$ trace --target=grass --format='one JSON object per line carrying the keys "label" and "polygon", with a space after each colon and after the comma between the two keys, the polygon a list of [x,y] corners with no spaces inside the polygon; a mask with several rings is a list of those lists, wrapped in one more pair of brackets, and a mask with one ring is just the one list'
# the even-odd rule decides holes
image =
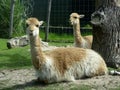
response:
{"label": "grass", "polygon": [[[53,33],[49,33],[48,37],[48,41],[62,42],[65,42],[63,43],[68,42],[73,42],[73,35],[65,34],[59,34]],[[44,40],[45,36],[45,34],[42,30],[40,33],[40,37]]]}
{"label": "grass", "polygon": [[[32,67],[31,58],[30,51],[29,50],[29,46],[18,48],[8,49],[6,44],[7,40],[8,39],[0,39],[0,69],[16,69],[27,68]],[[72,45],[72,43],[63,43],[65,42],[61,43],[59,42],[57,43],[53,42],[49,42],[49,45],[62,46]]]}
{"label": "grass", "polygon": [[14,69],[12,68],[16,69],[21,68],[31,67],[32,66],[30,56],[30,51],[28,50],[29,48],[29,46],[24,47],[20,48],[8,49],[6,45],[7,39],[0,39],[1,44],[0,45],[0,69]]}
{"label": "grass", "polygon": [[28,47],[24,47],[26,48],[15,48],[10,50],[6,50],[0,51],[0,57],[1,55],[0,60],[1,64],[0,62],[0,68],[8,69],[9,67],[9,69],[12,68],[23,68],[29,66],[31,66],[31,63],[30,54],[28,50]]}
{"label": "grass", "polygon": [[0,39],[0,51],[7,49],[6,45],[7,39]]}
{"label": "grass", "polygon": [[69,42],[73,41],[73,35],[61,34],[62,35],[51,33],[49,35],[49,39],[54,41],[53,39],[57,40],[56,41],[65,42],[65,41]]}

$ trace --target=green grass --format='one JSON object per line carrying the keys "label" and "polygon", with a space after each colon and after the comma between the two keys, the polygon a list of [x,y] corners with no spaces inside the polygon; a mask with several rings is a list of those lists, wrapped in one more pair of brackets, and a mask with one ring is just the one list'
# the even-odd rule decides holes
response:
{"label": "green grass", "polygon": [[[54,42],[58,42],[62,43],[60,42],[67,43],[65,42],[70,43],[72,42],[73,44],[74,39],[74,35],[73,34],[69,34],[65,33],[61,34],[51,33],[51,31],[48,35],[48,41]],[[40,32],[40,36],[42,39],[43,41],[45,37],[45,33],[42,29]],[[92,32],[90,31],[88,32],[84,32],[83,31],[82,36],[91,35],[92,35]]]}
{"label": "green grass", "polygon": [[65,41],[69,42],[73,41],[73,35],[61,34],[61,35],[53,33],[50,33],[49,36],[49,40],[57,41],[62,42],[67,42]]}
{"label": "green grass", "polygon": [[7,41],[7,39],[0,39],[0,51],[7,49],[6,43]]}
{"label": "green grass", "polygon": [[[59,34],[53,33],[49,33],[48,38],[49,41],[64,42],[73,42],[73,38],[74,40],[73,35],[65,34]],[[42,31],[40,31],[40,36],[44,41],[45,35],[46,34]]]}
{"label": "green grass", "polygon": [[17,68],[15,69],[19,68],[23,68],[30,67],[32,66],[30,56],[29,46],[24,47],[20,48],[8,49],[6,45],[7,39],[0,39],[0,69],[8,69]]}
{"label": "green grass", "polygon": [[[7,40],[8,39],[0,39],[0,69],[16,69],[27,68],[32,67],[31,58],[30,51],[29,50],[29,46],[18,48],[8,49],[6,44]],[[63,43],[65,42],[61,43],[59,42],[57,43],[53,42],[49,42],[49,45],[60,46],[65,46],[72,45],[72,43]]]}

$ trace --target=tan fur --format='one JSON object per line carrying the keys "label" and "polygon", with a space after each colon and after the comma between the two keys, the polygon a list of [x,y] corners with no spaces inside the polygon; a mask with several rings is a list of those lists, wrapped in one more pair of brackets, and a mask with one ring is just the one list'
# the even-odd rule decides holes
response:
{"label": "tan fur", "polygon": [[78,61],[83,60],[85,60],[82,58],[84,58],[86,54],[84,49],[74,48],[60,48],[56,49],[52,51],[49,53],[51,58],[52,56],[55,63],[54,65],[58,68],[62,75],[64,75],[64,72],[68,69],[75,63]]}
{"label": "tan fur", "polygon": [[[42,45],[38,42],[40,42],[39,38],[38,41],[37,39],[35,43],[37,43],[33,46],[31,46],[31,50],[32,58],[33,61],[32,61],[35,68],[38,69],[39,69],[39,68],[45,61],[44,60],[43,53],[41,48],[38,47]],[[40,59],[41,62],[39,62]]]}
{"label": "tan fur", "polygon": [[98,75],[102,75],[107,73],[107,68],[105,63],[102,57],[98,54],[92,50],[80,48],[73,47],[71,48],[58,48],[51,51],[50,51],[43,53],[41,49],[41,43],[39,39],[39,31],[38,33],[39,27],[36,27],[37,22],[39,23],[38,19],[32,18],[33,20],[32,21],[30,17],[30,21],[29,18],[26,22],[32,23],[33,24],[29,24],[28,29],[27,27],[29,38],[30,38],[31,54],[33,65],[35,68],[37,74],[38,80],[42,81],[45,83],[49,83],[65,81],[73,81],[77,79],[79,79],[83,77],[92,77]]}
{"label": "tan fur", "polygon": [[82,36],[80,30],[80,18],[83,18],[85,16],[81,15],[80,15],[76,13],[72,13],[71,15],[70,13],[70,21],[72,26],[73,24],[74,36],[75,40],[74,41],[76,47],[87,48],[91,48],[92,44],[93,36],[92,35],[86,36]]}
{"label": "tan fur", "polygon": [[[29,20],[26,20],[26,23],[29,25],[39,25],[39,21],[35,18],[29,18]],[[31,28],[32,28],[32,27],[31,26]]]}
{"label": "tan fur", "polygon": [[91,49],[93,38],[93,36],[91,35],[87,35],[89,36],[83,36],[84,39],[89,43],[90,43],[90,47]]}

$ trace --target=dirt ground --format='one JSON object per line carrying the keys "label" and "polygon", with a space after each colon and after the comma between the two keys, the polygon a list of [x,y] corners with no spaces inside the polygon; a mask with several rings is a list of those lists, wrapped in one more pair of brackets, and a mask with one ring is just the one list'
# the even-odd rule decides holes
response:
{"label": "dirt ground", "polygon": [[[17,90],[24,90],[19,88],[22,88],[30,86],[34,86],[36,81],[35,73],[34,69],[30,68],[32,69],[28,69],[12,70],[1,70],[0,73],[0,89],[2,90],[8,87],[17,87]],[[105,75],[103,76],[99,76],[91,78],[77,80],[74,82],[69,82],[72,83],[83,85],[86,85],[93,86],[93,89],[91,90],[109,90],[109,88],[113,88],[120,87],[120,76]],[[94,89],[94,87],[97,87],[97,89]],[[66,84],[68,84],[67,82]]]}

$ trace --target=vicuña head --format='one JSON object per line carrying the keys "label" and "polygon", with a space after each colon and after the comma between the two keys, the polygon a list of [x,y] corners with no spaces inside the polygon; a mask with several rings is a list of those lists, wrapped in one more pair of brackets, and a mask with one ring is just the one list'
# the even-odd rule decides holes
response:
{"label": "vicu\u00f1a head", "polygon": [[74,37],[74,41],[75,47],[87,48],[91,48],[92,44],[93,37],[91,36],[93,35],[86,36],[82,36],[80,30],[80,18],[83,18],[84,16],[85,15],[80,15],[77,13],[73,13],[71,14],[70,15],[70,20],[71,24],[73,27]]}
{"label": "vicu\u00f1a head", "polygon": [[29,36],[37,36],[39,33],[39,28],[41,24],[42,26],[43,22],[44,21],[38,21],[38,19],[34,18],[28,18],[30,19],[26,20],[27,26],[28,24],[27,30],[28,28],[28,32],[26,33],[29,33]]}
{"label": "vicu\u00f1a head", "polygon": [[64,81],[74,81],[77,79],[79,79],[85,77],[92,77],[98,75],[102,75],[107,73],[107,68],[105,63],[102,57],[97,53],[92,50],[79,48],[71,47],[73,48],[59,48],[52,50],[48,52],[42,52],[40,43],[41,43],[39,39],[39,26],[41,25],[41,21],[39,21],[35,18],[30,18],[28,19],[27,19],[26,23],[29,25],[27,29],[28,31],[30,41],[31,51],[32,62],[37,74],[37,78],[42,82],[47,83],[59,82]]}
{"label": "vicu\u00f1a head", "polygon": [[86,15],[81,14],[83,15],[79,15],[78,13],[74,13],[70,14],[70,19],[71,25],[73,25],[80,24],[80,23],[79,19],[84,17]]}

